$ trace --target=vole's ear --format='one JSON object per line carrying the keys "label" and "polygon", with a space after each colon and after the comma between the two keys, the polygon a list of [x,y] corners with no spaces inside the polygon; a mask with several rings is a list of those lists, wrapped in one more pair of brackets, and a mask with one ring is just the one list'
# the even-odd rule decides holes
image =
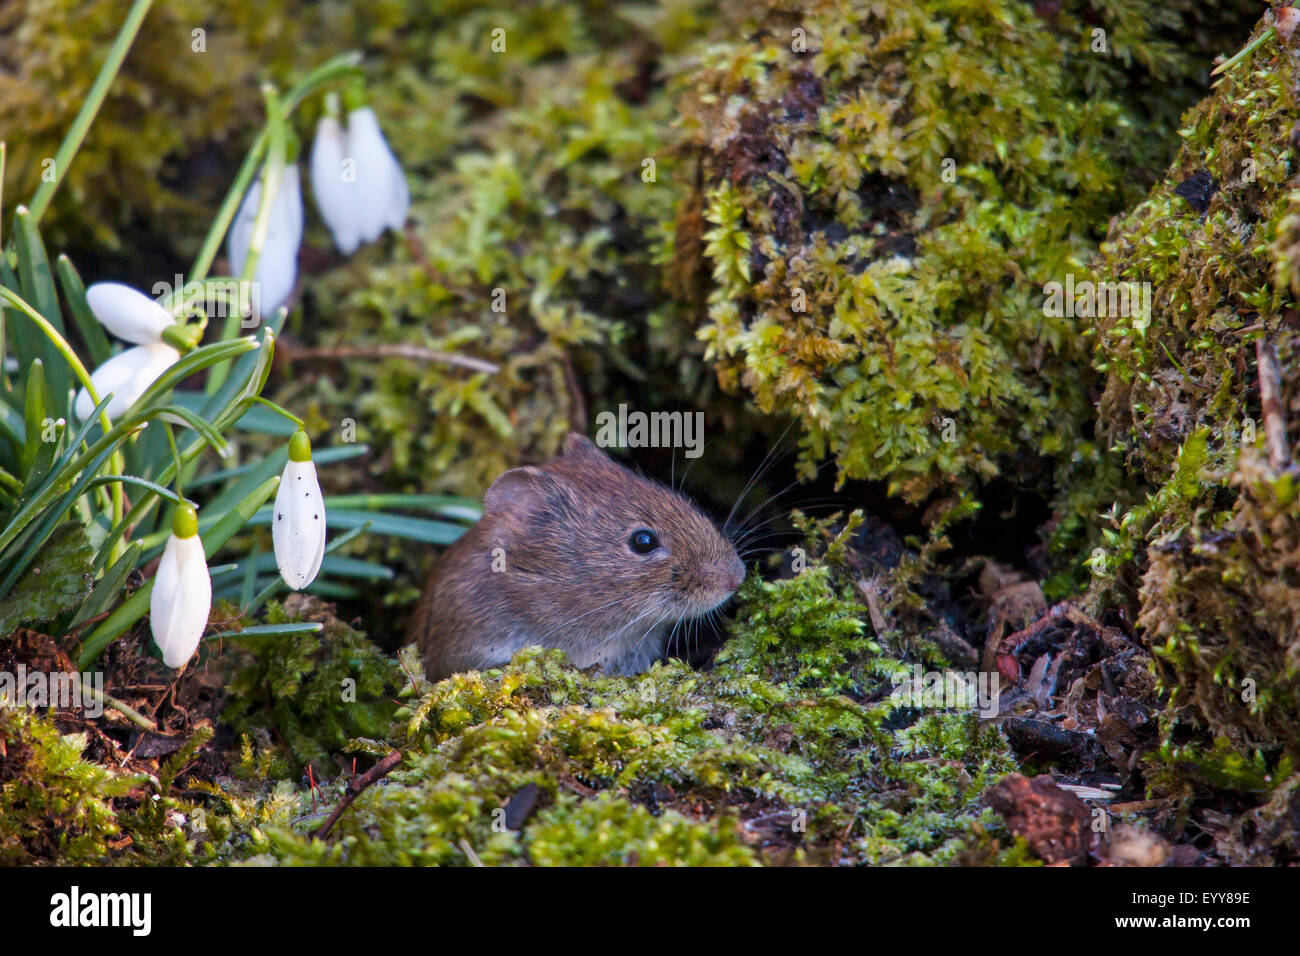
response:
{"label": "vole's ear", "polygon": [[515,517],[524,517],[544,509],[546,505],[546,490],[549,477],[537,467],[528,466],[509,470],[499,476],[484,495],[484,515],[509,515]]}
{"label": "vole's ear", "polygon": [[594,456],[605,460],[608,456],[586,436],[576,432],[571,432],[566,437],[564,449],[566,455],[579,456]]}

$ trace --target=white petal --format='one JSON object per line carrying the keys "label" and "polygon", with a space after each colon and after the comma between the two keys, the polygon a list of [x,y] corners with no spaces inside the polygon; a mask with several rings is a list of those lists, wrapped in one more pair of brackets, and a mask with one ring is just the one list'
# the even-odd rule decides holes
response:
{"label": "white petal", "polygon": [[242,277],[248,253],[261,195],[261,176],[259,173],[243,199],[229,230],[227,241],[227,251],[231,273],[236,278]]}
{"label": "white petal", "polygon": [[292,589],[299,590],[309,585],[318,574],[324,555],[326,535],[326,514],[314,463],[310,461],[298,462],[291,460],[286,464],[276,498],[272,518],[272,536],[277,565],[284,580]]}
{"label": "white petal", "polygon": [[[259,258],[250,298],[255,313],[265,315],[273,311],[289,299],[296,281],[296,259],[302,237],[303,221],[300,174],[296,164],[284,167],[279,187],[272,202],[266,239]],[[237,277],[242,276],[250,248],[261,191],[260,175],[247,193],[233,222],[228,236],[228,253],[232,273]]]}
{"label": "white petal", "polygon": [[198,535],[181,539],[173,534],[169,537],[155,577],[150,606],[152,632],[166,665],[177,669],[188,661],[196,649],[206,627],[211,607],[211,583],[202,544]]}
{"label": "white petal", "polygon": [[296,281],[296,260],[302,237],[303,221],[300,175],[296,164],[285,168],[271,211],[266,241],[257,268],[254,290],[254,305],[259,315],[266,315],[278,308],[289,299]]}
{"label": "white petal", "polygon": [[[153,343],[132,347],[110,358],[90,375],[101,400],[110,392],[115,394],[105,411],[111,419],[118,419],[157,378],[180,359],[179,351],[164,343]],[[78,393],[74,407],[78,417],[84,422],[95,409],[88,392],[84,387]]]}
{"label": "white petal", "polygon": [[311,159],[311,174],[313,193],[322,218],[332,234],[336,247],[345,255],[351,254],[357,248],[360,239],[355,220],[356,197],[355,178],[343,165],[352,158],[347,155],[348,139],[338,120],[326,115],[320,121],[316,131]]}
{"label": "white petal", "polygon": [[157,302],[125,284],[111,282],[95,283],[86,290],[87,303],[93,314],[108,330],[121,339],[136,344],[146,344],[159,341],[163,330],[174,323],[174,317]]}
{"label": "white petal", "polygon": [[401,231],[407,219],[410,205],[409,188],[403,171],[397,165],[392,186],[392,197],[389,204],[386,222],[386,226],[395,231]]}
{"label": "white petal", "polygon": [[[406,188],[401,168],[388,146],[372,109],[365,107],[352,112],[348,119],[348,134],[352,155],[356,159],[357,187],[356,220],[362,240],[368,242],[375,240],[398,214],[404,222],[406,212],[401,192]],[[396,183],[402,179],[401,187]]]}

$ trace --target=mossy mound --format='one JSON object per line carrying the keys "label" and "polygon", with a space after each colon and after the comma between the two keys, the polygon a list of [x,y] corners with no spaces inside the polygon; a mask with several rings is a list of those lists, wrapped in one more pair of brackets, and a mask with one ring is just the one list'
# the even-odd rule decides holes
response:
{"label": "mossy mound", "polygon": [[[1100,482],[1115,505],[1096,540],[1094,601],[1134,607],[1139,630],[1155,654],[1162,685],[1170,694],[1164,757],[1175,779],[1185,770],[1197,783],[1251,790],[1269,789],[1294,770],[1300,736],[1300,695],[1297,691],[1297,521],[1293,441],[1300,418],[1300,345],[1294,263],[1296,140],[1300,60],[1294,45],[1275,36],[1227,72],[1211,96],[1192,110],[1184,121],[1184,143],[1164,183],[1112,228],[1090,278],[1151,283],[1153,306],[1150,316],[1108,316],[1097,321],[1098,369],[1105,377],[1096,430],[1110,440],[1124,479]],[[1279,401],[1271,413],[1262,406],[1260,379],[1274,376],[1259,355],[1277,355]],[[1269,430],[1290,428],[1287,439],[1269,442]],[[1256,27],[1257,36],[1272,26],[1271,14]]]}
{"label": "mossy mound", "polygon": [[1063,4],[1055,16],[1041,17],[1030,3],[898,3],[808,3],[798,17],[777,4],[762,5],[741,41],[714,48],[685,86],[688,146],[700,159],[701,214],[680,222],[677,241],[695,243],[713,277],[702,336],[724,384],[751,396],[761,410],[798,413],[810,461],[833,454],[841,477],[889,479],[893,491],[917,500],[945,484],[973,485],[1004,470],[1021,479],[1074,449],[1089,406],[1078,368],[1088,363],[1075,319],[1044,309],[1043,286],[1080,270],[1108,216],[1139,196],[1143,175],[1152,179],[1165,160],[1176,111],[1190,102],[1202,35],[1194,4]]}
{"label": "mossy mound", "polygon": [[[201,730],[155,770],[137,757],[128,769],[90,762],[84,736],[61,736],[49,719],[0,709],[6,752],[0,773],[29,784],[5,787],[4,843],[13,859],[91,862],[410,864],[718,864],[1030,862],[983,800],[983,794],[1001,775],[1018,768],[999,730],[967,710],[908,710],[889,695],[901,651],[865,636],[867,609],[853,600],[852,576],[842,562],[856,523],[850,523],[808,569],[791,579],[745,586],[732,638],[706,671],[672,660],[636,677],[605,676],[574,670],[559,651],[525,650],[508,667],[427,683],[411,646],[393,660],[366,649],[367,641],[310,599],[290,615],[325,622],[320,633],[245,642],[251,650],[214,652],[182,682],[229,687],[224,720],[239,734],[206,748],[211,732]],[[360,771],[396,749],[401,761],[343,811],[328,835],[314,835]],[[338,731],[373,725],[368,735],[337,743]],[[396,683],[402,705],[395,713],[386,701]],[[102,726],[115,737],[125,729],[119,719]]]}
{"label": "mossy mound", "polygon": [[896,665],[877,643],[863,636],[865,609],[840,595],[839,573],[824,564],[790,580],[746,587],[735,635],[706,672],[672,661],[637,677],[610,677],[575,671],[558,651],[525,650],[508,667],[426,683],[411,647],[400,656],[405,705],[384,737],[355,740],[349,749],[377,758],[399,748],[402,765],[348,808],[328,842],[308,838],[325,813],[308,814],[313,795],[274,785],[275,763],[247,741],[239,775],[245,782],[223,790],[204,788],[227,804],[233,817],[257,823],[213,850],[217,857],[336,863],[661,863],[930,862],[1003,859],[1011,845],[980,800],[984,788],[1014,766],[999,732],[969,713],[938,712],[886,729],[898,705],[879,693]]}

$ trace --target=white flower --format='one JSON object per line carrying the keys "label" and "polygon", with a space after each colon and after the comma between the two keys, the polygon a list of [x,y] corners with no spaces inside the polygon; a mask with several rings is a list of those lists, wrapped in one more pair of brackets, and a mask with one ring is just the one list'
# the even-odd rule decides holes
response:
{"label": "white flower", "polygon": [[[162,341],[149,344],[134,346],[110,358],[91,374],[91,380],[101,400],[111,392],[113,396],[106,409],[109,419],[117,419],[171,366],[179,360],[180,352]],[[84,387],[78,394],[74,406],[77,417],[84,421],[90,418],[95,406]]]}
{"label": "white flower", "polygon": [[300,429],[291,437],[288,461],[282,475],[273,510],[272,534],[275,557],[282,577],[291,588],[300,590],[310,585],[319,572],[325,552],[326,536],[326,515],[322,496],[306,433]]}
{"label": "white flower", "polygon": [[348,255],[362,242],[374,241],[387,229],[399,230],[405,222],[409,209],[409,191],[404,173],[382,134],[374,111],[368,107],[360,107],[349,112],[346,130],[327,111],[317,127],[311,164],[312,184],[318,207],[340,251]]}
{"label": "white flower", "polygon": [[[164,339],[178,341],[177,336],[169,330],[179,329],[173,316],[157,302],[138,291],[121,283],[106,282],[94,284],[86,290],[87,304],[98,321],[117,337],[137,345],[110,358],[91,374],[91,381],[101,399],[111,392],[115,395],[105,411],[111,420],[120,417],[158,377],[179,359],[180,351]],[[95,407],[87,390],[79,390],[74,406],[77,416],[84,421],[89,418]]]}
{"label": "white flower", "polygon": [[340,252],[348,256],[359,246],[360,236],[353,211],[356,205],[356,180],[345,165],[348,147],[347,136],[337,118],[328,114],[323,115],[317,126],[311,157],[311,180],[317,207]]}
{"label": "white flower", "polygon": [[174,316],[153,299],[122,283],[102,282],[91,285],[86,291],[87,304],[97,320],[109,331],[125,341],[140,345],[159,342],[165,329],[175,324]]}
{"label": "white flower", "polygon": [[183,504],[177,511],[173,523],[173,533],[168,539],[155,577],[150,606],[152,634],[167,667],[179,668],[188,661],[196,649],[206,627],[211,606],[211,582],[202,543],[197,532],[197,519],[194,508]]}
{"label": "white flower", "polygon": [[[272,202],[266,237],[257,262],[251,297],[254,312],[259,315],[268,314],[283,305],[291,295],[296,279],[296,262],[303,231],[303,215],[299,169],[291,162],[282,169],[280,183]],[[262,191],[262,178],[260,175],[247,192],[232,224],[228,238],[228,253],[232,275],[242,277],[249,254]]]}

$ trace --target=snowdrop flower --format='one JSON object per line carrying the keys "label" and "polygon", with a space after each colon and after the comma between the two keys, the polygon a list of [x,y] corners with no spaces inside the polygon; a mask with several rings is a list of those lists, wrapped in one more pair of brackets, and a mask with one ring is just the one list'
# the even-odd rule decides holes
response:
{"label": "snowdrop flower", "polygon": [[[179,360],[181,353],[192,348],[201,332],[199,328],[178,325],[172,315],[157,302],[137,290],[120,283],[108,282],[93,284],[86,292],[87,304],[96,318],[110,332],[135,346],[108,359],[91,374],[91,380],[101,399],[111,392],[113,397],[105,411],[111,419],[119,418],[160,375]],[[84,421],[89,418],[95,407],[87,390],[83,388],[78,393],[74,407],[78,417]]]}
{"label": "snowdrop flower", "polygon": [[360,105],[348,114],[346,129],[337,120],[337,98],[331,98],[316,130],[311,160],[312,185],[318,208],[340,251],[350,255],[361,242],[373,242],[387,229],[399,230],[405,222],[409,209],[409,191],[403,171],[384,138],[373,109]]}
{"label": "snowdrop flower", "polygon": [[[295,162],[289,161],[282,169],[278,188],[272,201],[266,237],[259,255],[253,280],[251,300],[255,314],[264,315],[277,309],[289,299],[296,281],[296,261],[303,234],[303,213],[299,170]],[[227,248],[232,274],[242,278],[249,257],[256,219],[262,193],[263,178],[260,174],[245,195],[230,229]]]}
{"label": "snowdrop flower", "polygon": [[185,664],[193,654],[206,627],[211,606],[211,584],[203,546],[197,531],[197,517],[193,506],[182,504],[177,510],[173,523],[173,533],[168,539],[155,577],[150,606],[152,634],[167,667],[175,669]]}
{"label": "snowdrop flower", "polygon": [[301,428],[292,437],[289,444],[289,459],[282,474],[274,506],[272,532],[275,557],[282,578],[293,590],[300,590],[311,584],[319,572],[324,557],[326,538],[326,516],[309,440]]}

